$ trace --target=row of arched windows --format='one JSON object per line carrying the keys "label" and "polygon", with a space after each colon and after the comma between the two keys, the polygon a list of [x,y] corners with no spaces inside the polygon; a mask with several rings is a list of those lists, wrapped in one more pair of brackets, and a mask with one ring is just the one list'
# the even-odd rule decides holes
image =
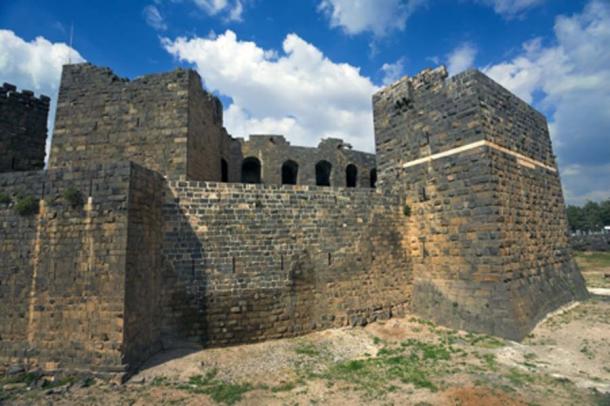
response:
{"label": "row of arched windows", "polygon": [[[261,163],[256,157],[249,157],[242,160],[241,177],[241,183],[261,183]],[[281,180],[282,184],[291,185],[297,185],[299,166],[294,160],[287,160],[282,164],[281,171]],[[330,186],[331,182],[332,164],[325,160],[316,163],[315,168],[316,185],[321,186]],[[358,168],[353,164],[348,164],[345,171],[346,187],[356,187],[358,184]],[[377,178],[375,169],[370,170],[370,187],[375,187]],[[226,161],[221,161],[223,182],[228,176]]]}

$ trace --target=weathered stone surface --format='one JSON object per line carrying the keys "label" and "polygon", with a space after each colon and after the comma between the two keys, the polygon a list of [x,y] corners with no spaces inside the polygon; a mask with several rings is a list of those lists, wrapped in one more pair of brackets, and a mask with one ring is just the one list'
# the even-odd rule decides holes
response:
{"label": "weathered stone surface", "polygon": [[0,172],[21,171],[40,169],[44,167],[45,149],[45,144],[47,136],[47,121],[50,99],[46,96],[35,97],[31,91],[18,92],[16,87],[5,82],[0,88]]}
{"label": "weathered stone surface", "polygon": [[[381,188],[393,190],[411,207],[412,215],[409,223],[410,255],[414,265],[413,309],[421,315],[446,325],[517,339],[522,338],[548,312],[571,300],[587,297],[584,281],[570,256],[564,202],[553,156],[546,122],[543,116],[478,71],[468,71],[448,79],[444,68],[425,71],[413,78],[405,78],[374,96],[375,126]],[[409,162],[482,141],[491,143],[415,164]],[[528,157],[528,162],[516,157],[514,153]]]}
{"label": "weathered stone surface", "polygon": [[344,187],[348,186],[347,166],[352,164],[356,169],[354,187],[374,187],[376,179],[376,164],[375,155],[358,151],[352,150],[350,146],[339,139],[326,139],[321,141],[317,148],[293,146],[282,136],[274,135],[250,135],[249,140],[238,139],[244,159],[255,158],[261,162],[261,183],[279,185],[283,184],[283,166],[288,163],[296,163],[296,184],[311,185],[316,185],[316,164],[322,161],[328,162],[331,166],[329,181],[330,186]]}
{"label": "weathered stone surface", "polygon": [[316,329],[350,324],[353,317],[370,321],[403,312],[410,300],[411,268],[404,246],[405,219],[394,197],[369,189],[330,188],[307,186],[280,186],[210,183],[176,181],[170,183],[163,208],[165,224],[163,256],[171,271],[163,283],[165,299],[165,333],[201,340],[210,346],[298,335]]}

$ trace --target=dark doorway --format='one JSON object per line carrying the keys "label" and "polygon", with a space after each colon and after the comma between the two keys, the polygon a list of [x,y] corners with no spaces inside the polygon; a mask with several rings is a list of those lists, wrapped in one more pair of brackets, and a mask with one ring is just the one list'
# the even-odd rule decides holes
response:
{"label": "dark doorway", "polygon": [[373,168],[370,172],[370,186],[371,188],[375,188],[376,187],[377,177],[377,173],[376,168]]}
{"label": "dark doorway", "polygon": [[261,183],[261,163],[257,158],[253,157],[248,157],[242,161],[241,178],[242,183]]}
{"label": "dark doorway", "polygon": [[330,186],[330,180],[331,176],[332,166],[328,161],[321,161],[316,164],[315,168],[316,176],[316,185],[321,186]]}
{"label": "dark doorway", "polygon": [[228,182],[228,164],[226,160],[225,159],[221,159],[221,182]]}
{"label": "dark doorway", "polygon": [[298,164],[291,160],[289,160],[284,162],[281,169],[282,171],[282,184],[293,185],[297,185],[298,171]]}
{"label": "dark doorway", "polygon": [[356,187],[357,185],[357,177],[358,171],[356,166],[352,164],[349,164],[346,168],[346,186],[349,187]]}

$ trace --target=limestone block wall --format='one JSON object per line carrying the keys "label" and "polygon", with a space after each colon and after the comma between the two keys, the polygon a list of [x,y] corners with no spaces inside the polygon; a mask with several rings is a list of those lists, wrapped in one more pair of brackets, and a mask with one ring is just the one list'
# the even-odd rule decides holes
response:
{"label": "limestone block wall", "polygon": [[222,113],[218,99],[202,90],[200,77],[195,71],[180,69],[167,73],[144,76],[130,81],[116,76],[111,70],[84,63],[64,66],[59,93],[57,112],[49,168],[77,167],[97,163],[104,163],[129,160],[168,176],[184,176],[197,180],[220,180],[220,137],[228,137],[222,126]]}
{"label": "limestone block wall", "polygon": [[567,225],[563,198],[544,117],[478,71],[469,71],[448,79],[444,68],[425,71],[413,78],[405,78],[374,96],[376,137],[382,188],[393,190],[411,209],[412,215],[409,222],[409,248],[414,266],[413,309],[423,316],[447,325],[517,339],[522,338],[548,312],[569,301],[587,296],[584,283],[568,252]]}
{"label": "limestone block wall", "polygon": [[18,92],[15,86],[5,83],[0,88],[0,172],[20,171],[42,169],[44,165],[45,151],[45,144],[47,136],[47,121],[50,99],[46,96],[35,97],[31,91]]}
{"label": "limestone block wall", "polygon": [[368,189],[359,189],[207,183],[174,181],[170,183],[163,210],[165,219],[163,256],[167,264],[164,281],[164,337],[169,342],[186,338],[207,345],[222,345],[298,335],[317,329],[350,324],[359,324],[401,313],[410,302],[412,277],[410,261],[405,250],[404,230],[405,218],[394,198]]}
{"label": "limestone block wall", "polygon": [[[122,373],[135,366],[158,346],[159,334],[154,325],[159,314],[158,297],[158,281],[155,258],[146,256],[160,244],[160,217],[159,195],[149,188],[154,180],[151,172],[129,163],[121,163],[66,170],[12,173],[0,175],[0,191],[11,196],[13,203],[0,205],[0,365],[22,364],[47,370],[94,371],[101,374]],[[19,196],[33,196],[39,203],[39,214],[17,215],[15,204]],[[67,189],[79,190],[84,198],[83,206],[74,207],[63,197]]]}
{"label": "limestone block wall", "polygon": [[346,169],[349,164],[354,165],[357,169],[356,187],[371,188],[371,171],[376,170],[376,164],[375,155],[359,151],[353,150],[340,139],[326,139],[321,141],[317,148],[293,146],[282,136],[276,135],[251,135],[248,141],[239,138],[244,159],[253,157],[259,160],[261,165],[261,182],[265,184],[282,185],[282,165],[288,161],[293,161],[298,165],[297,184],[310,185],[316,185],[316,172],[315,167],[318,162],[325,160],[332,165],[329,185],[337,187],[346,187]]}

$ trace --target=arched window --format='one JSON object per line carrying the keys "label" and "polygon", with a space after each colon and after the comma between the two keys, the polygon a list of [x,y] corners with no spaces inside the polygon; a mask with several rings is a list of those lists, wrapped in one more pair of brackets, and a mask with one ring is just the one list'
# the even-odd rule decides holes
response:
{"label": "arched window", "polygon": [[377,177],[377,173],[376,168],[372,168],[370,172],[370,186],[371,188],[375,188],[376,187]]}
{"label": "arched window", "polygon": [[297,184],[298,172],[298,164],[294,161],[288,160],[283,163],[281,170],[282,172],[282,184],[295,185]]}
{"label": "arched window", "polygon": [[221,159],[221,182],[228,182],[228,164],[226,160],[225,159]]}
{"label": "arched window", "polygon": [[321,186],[330,186],[330,180],[331,176],[332,166],[328,161],[320,161],[315,165],[316,179],[316,185]]}
{"label": "arched window", "polygon": [[346,168],[346,186],[349,187],[356,187],[357,185],[357,181],[358,171],[356,166],[352,164],[349,164]]}
{"label": "arched window", "polygon": [[261,183],[261,163],[257,158],[253,157],[249,157],[244,159],[242,163],[241,174],[241,179],[242,183]]}

